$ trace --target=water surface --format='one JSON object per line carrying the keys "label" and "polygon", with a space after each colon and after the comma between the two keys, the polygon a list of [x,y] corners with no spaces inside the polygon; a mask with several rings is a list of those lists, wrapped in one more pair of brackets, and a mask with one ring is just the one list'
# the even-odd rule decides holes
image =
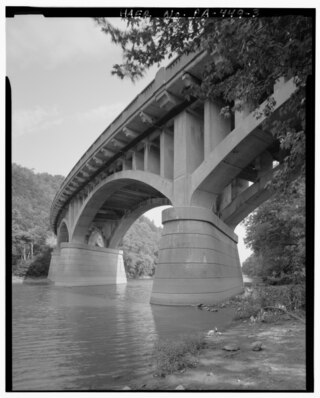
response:
{"label": "water surface", "polygon": [[231,322],[232,311],[227,309],[214,313],[199,310],[193,307],[174,307],[149,305],[152,286],[152,280],[130,280],[127,285],[72,287],[56,287],[52,285],[13,285],[12,337],[13,343],[13,390],[110,390],[122,388],[128,381],[148,373],[152,368],[152,349],[156,338],[176,339],[180,335],[191,334],[208,330],[217,327],[221,329]]}

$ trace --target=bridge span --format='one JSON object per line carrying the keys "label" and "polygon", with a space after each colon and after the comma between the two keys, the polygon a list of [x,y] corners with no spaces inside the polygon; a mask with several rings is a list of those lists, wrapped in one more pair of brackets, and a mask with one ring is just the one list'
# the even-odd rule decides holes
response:
{"label": "bridge span", "polygon": [[[51,226],[57,237],[57,247],[53,252],[48,276],[55,284],[69,286],[126,283],[122,252],[118,248],[122,238],[135,220],[148,210],[163,205],[172,205],[162,213],[163,230],[151,299],[153,304],[182,305],[202,303],[216,303],[243,291],[243,283],[237,245],[237,236],[233,231],[237,224],[273,193],[265,188],[282,159],[279,144],[263,126],[266,115],[257,118],[248,106],[226,119],[220,114],[221,104],[194,98],[186,99],[182,94],[185,87],[200,83],[205,64],[210,56],[205,52],[178,58],[157,72],[155,78],[124,110],[100,136],[80,159],[63,182],[53,201],[51,209]],[[274,86],[275,109],[270,118],[279,117],[279,110],[296,89],[293,80],[280,79]]]}

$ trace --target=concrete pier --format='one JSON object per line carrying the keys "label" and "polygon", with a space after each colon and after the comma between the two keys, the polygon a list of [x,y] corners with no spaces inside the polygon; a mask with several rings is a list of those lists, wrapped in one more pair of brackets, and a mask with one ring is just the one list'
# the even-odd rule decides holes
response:
{"label": "concrete pier", "polygon": [[164,210],[162,220],[164,227],[160,243],[159,258],[154,279],[151,301],[152,304],[173,305],[187,305],[199,303],[208,304],[214,304],[243,291],[243,281],[237,247],[237,235],[208,209],[196,207],[177,207]]}
{"label": "concrete pier", "polygon": [[120,284],[127,282],[123,261],[122,251],[120,250],[97,247],[91,247],[87,245],[72,243],[61,243],[60,249],[53,252],[48,278],[57,286],[72,286],[95,285]]}

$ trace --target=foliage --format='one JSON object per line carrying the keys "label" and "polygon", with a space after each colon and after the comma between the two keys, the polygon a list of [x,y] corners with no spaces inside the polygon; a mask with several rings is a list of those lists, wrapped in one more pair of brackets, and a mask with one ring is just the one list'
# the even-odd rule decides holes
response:
{"label": "foliage", "polygon": [[262,268],[261,263],[262,265],[261,257],[261,255],[259,259],[253,252],[242,264],[242,270],[243,274],[248,276],[251,277],[257,277],[261,276]]}
{"label": "foliage", "polygon": [[301,177],[290,184],[286,194],[281,193],[281,192],[263,204],[245,220],[246,230],[245,242],[253,251],[253,255],[244,263],[243,270],[248,275],[262,277],[263,281],[272,285],[280,284],[303,283],[305,279],[305,187],[304,178]]}
{"label": "foliage", "polygon": [[12,260],[14,265],[20,262],[20,271],[15,266],[15,272],[20,272],[32,262],[33,258],[42,252],[43,247],[46,245],[46,241],[52,234],[49,229],[49,215],[51,203],[64,177],[58,175],[52,176],[47,173],[35,173],[30,169],[14,164],[12,166]]}
{"label": "foliage", "polygon": [[242,319],[249,319],[251,318],[266,322],[271,322],[277,320],[279,315],[285,313],[280,309],[282,308],[286,311],[292,311],[305,310],[305,287],[302,283],[298,285],[264,286],[256,286],[253,288],[247,290],[245,294],[239,295],[229,300],[229,304],[234,307],[235,307],[236,311],[234,318],[235,320]]}
{"label": "foliage", "polygon": [[48,247],[44,247],[41,253],[34,257],[33,261],[31,261],[29,266],[25,275],[26,278],[37,278],[41,277],[46,278],[48,274],[50,265],[51,255],[51,249]]}
{"label": "foliage", "polygon": [[254,110],[264,99],[269,99],[267,106],[260,113],[271,114],[274,103],[272,95],[275,82],[281,77],[287,78],[294,77],[298,90],[282,108],[282,120],[267,122],[263,128],[271,131],[280,142],[281,147],[285,153],[284,166],[278,173],[275,185],[285,188],[288,177],[303,171],[305,158],[305,87],[307,77],[312,74],[312,49],[313,19],[302,14],[271,17],[247,18],[136,18],[130,17],[126,19],[127,28],[122,30],[115,27],[105,18],[94,18],[104,33],[111,36],[112,41],[123,49],[123,63],[114,65],[112,72],[121,78],[128,77],[134,80],[143,76],[144,72],[154,64],[158,65],[167,58],[196,51],[207,50],[210,56],[205,65],[201,81],[186,88],[185,93],[186,97],[194,96],[203,99],[217,100],[223,103],[222,112],[227,115],[246,106]]}
{"label": "foliage", "polygon": [[127,275],[132,278],[136,278],[144,276],[153,276],[155,271],[155,265],[158,254],[158,249],[162,228],[156,227],[152,221],[143,216],[142,216],[133,224],[124,237],[121,247],[124,252],[124,263]]}
{"label": "foliage", "polygon": [[253,316],[255,318],[261,309],[261,304],[257,292],[252,293],[252,291],[248,294],[244,294],[236,296],[229,300],[229,303],[236,308],[236,311],[234,317],[235,320],[244,319],[248,319]]}
{"label": "foliage", "polygon": [[268,307],[275,307],[279,305],[283,305],[287,310],[292,311],[299,309],[305,309],[305,286],[300,284],[300,285],[269,286],[261,287],[259,289],[259,296],[261,301],[261,305],[263,308]]}
{"label": "foliage", "polygon": [[204,336],[200,335],[196,335],[194,336],[183,336],[178,340],[159,340],[155,343],[154,350],[154,355],[156,363],[156,374],[162,376],[183,370],[187,368],[194,367],[196,364],[195,356],[199,351],[201,349],[205,347],[205,343]]}

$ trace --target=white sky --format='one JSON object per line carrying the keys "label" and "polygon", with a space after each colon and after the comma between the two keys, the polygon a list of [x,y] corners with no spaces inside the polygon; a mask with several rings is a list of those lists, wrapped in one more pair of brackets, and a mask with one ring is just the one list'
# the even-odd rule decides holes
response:
{"label": "white sky", "polygon": [[[121,62],[122,56],[121,49],[111,43],[110,39],[99,29],[91,18],[45,18],[41,16],[25,15],[6,20],[6,71],[11,83],[12,93],[12,158],[14,162],[38,172],[67,175],[78,160],[93,142],[127,105],[154,77],[157,67],[153,68],[145,78],[134,84],[129,80],[123,80],[111,75],[112,64]],[[243,244],[244,227],[238,227],[236,231],[239,236],[239,251],[241,262],[251,253]],[[161,225],[161,209],[150,210],[146,215],[153,220],[157,225]],[[112,19],[115,23],[120,24],[120,19]]]}

